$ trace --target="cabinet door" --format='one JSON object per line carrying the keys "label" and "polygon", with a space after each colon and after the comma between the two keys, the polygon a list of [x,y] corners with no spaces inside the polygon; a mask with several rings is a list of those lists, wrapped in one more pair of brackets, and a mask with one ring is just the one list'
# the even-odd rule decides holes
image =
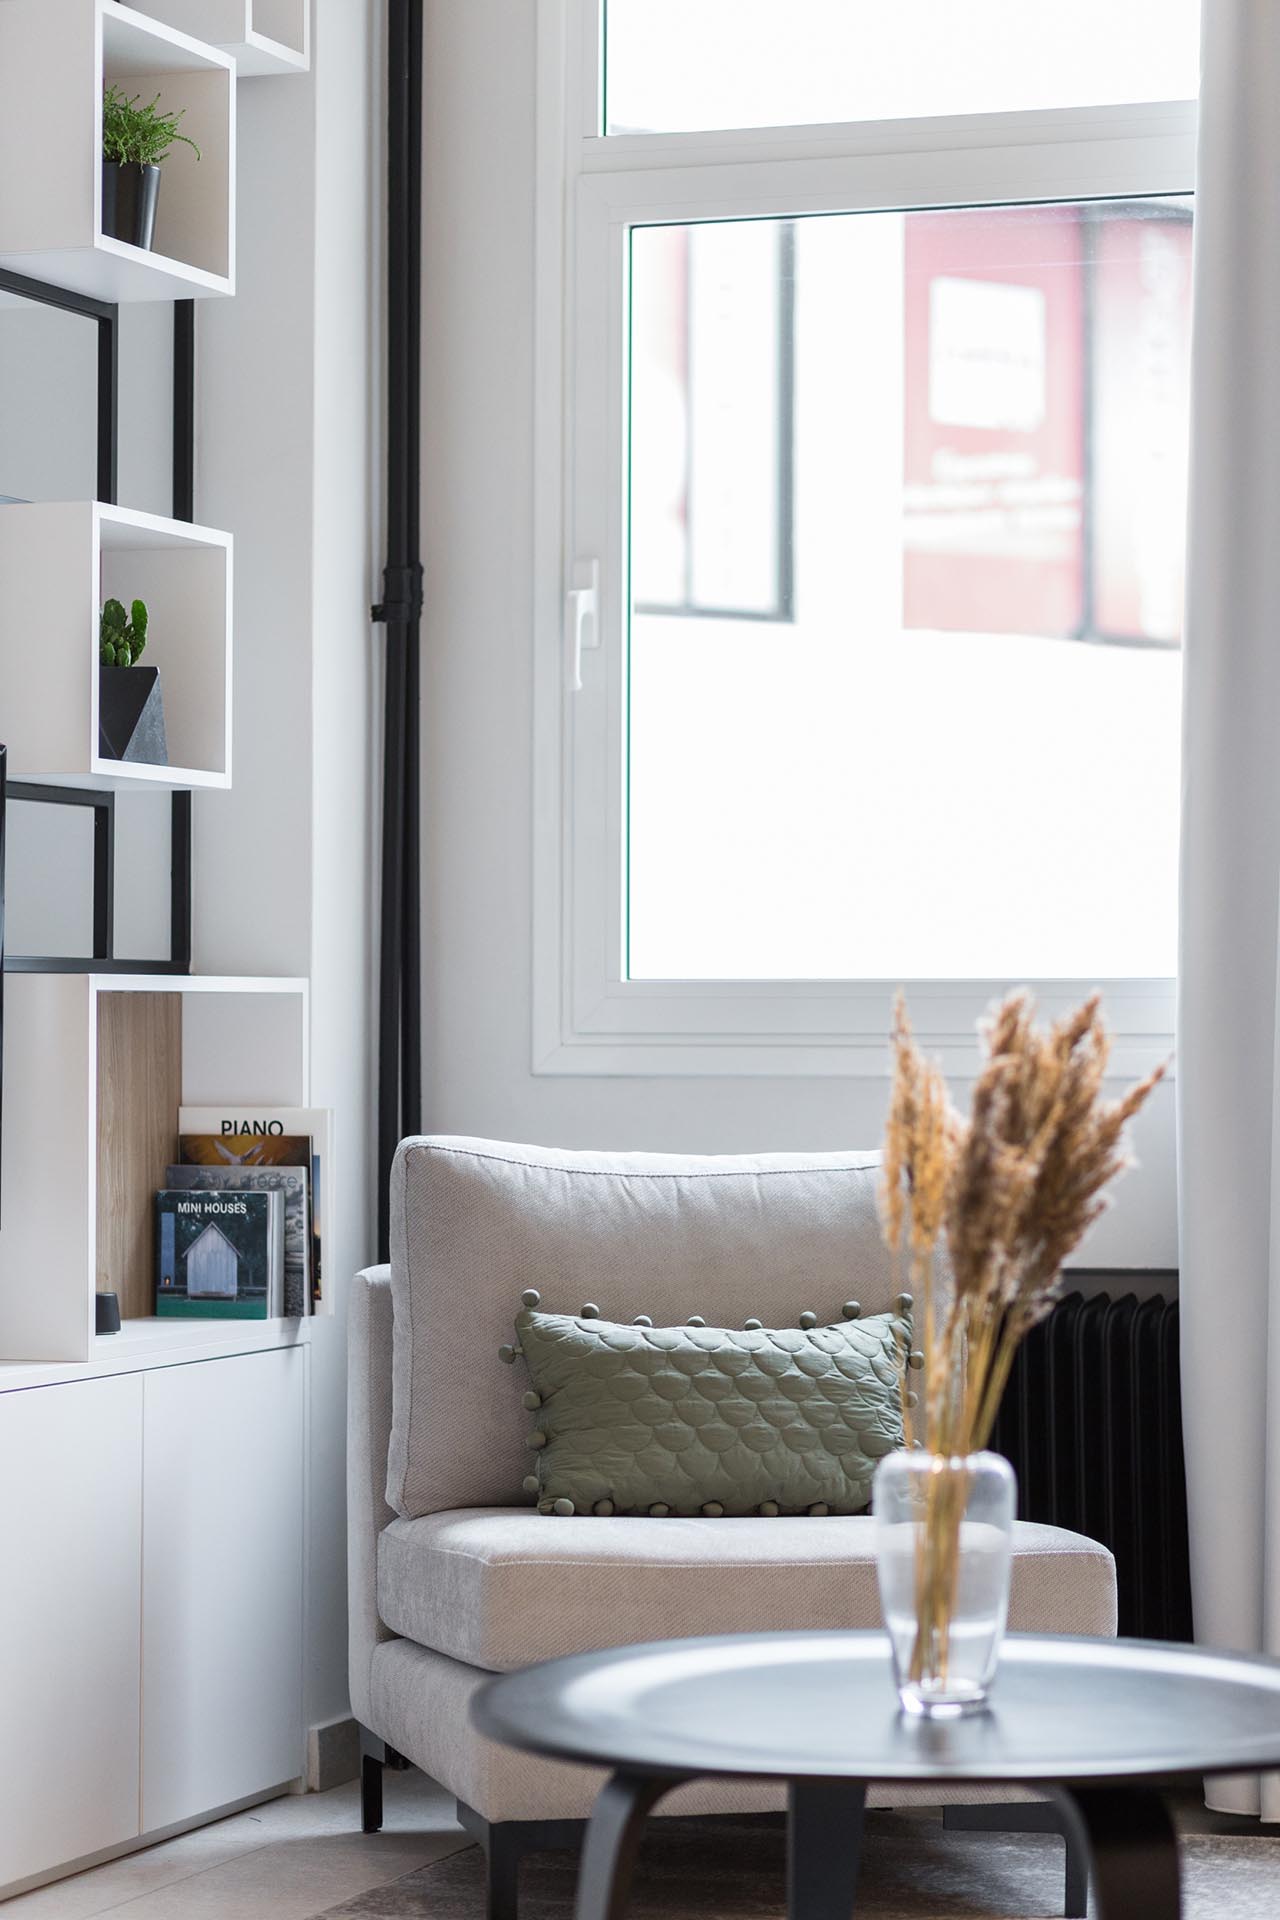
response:
{"label": "cabinet door", "polygon": [[291,1348],[153,1371],[145,1377],[143,1598],[142,1825],[145,1833],[292,1780],[302,1772],[304,1353]]}
{"label": "cabinet door", "polygon": [[142,1382],[134,1375],[0,1394],[0,1531],[4,1562],[0,1598],[0,1885],[32,1875],[134,1837],[139,1831],[139,1645],[142,1449]]}

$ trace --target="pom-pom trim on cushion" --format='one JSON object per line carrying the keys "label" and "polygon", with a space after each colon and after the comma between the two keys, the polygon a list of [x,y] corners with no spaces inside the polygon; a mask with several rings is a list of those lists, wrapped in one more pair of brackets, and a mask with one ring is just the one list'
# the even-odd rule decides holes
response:
{"label": "pom-pom trim on cushion", "polygon": [[[562,1518],[581,1512],[604,1518],[626,1510],[612,1493],[588,1498],[586,1505],[564,1494],[551,1494],[545,1489],[543,1453],[555,1435],[539,1427],[528,1435],[526,1444],[535,1454],[537,1470],[522,1478],[523,1491],[532,1495],[538,1512]],[[551,1316],[552,1322],[569,1323],[607,1344],[607,1331],[615,1325],[629,1335],[636,1329],[645,1339],[646,1350],[669,1351],[663,1335],[685,1333],[683,1328],[655,1328],[651,1316],[638,1313],[628,1326],[603,1321],[598,1304],[585,1301],[578,1316]],[[892,1314],[879,1315],[863,1324],[870,1336],[878,1318],[892,1328],[892,1353],[885,1351],[882,1360],[900,1385],[904,1369],[919,1370],[924,1357],[910,1345],[909,1317],[913,1302],[909,1292],[897,1295]],[[771,1496],[738,1511],[774,1518],[785,1511],[823,1518],[833,1512],[830,1500],[811,1501],[788,1507],[785,1501]],[[798,1316],[797,1330],[807,1336],[838,1332],[840,1324],[820,1326],[818,1313],[807,1309]],[[709,1499],[678,1511],[716,1519],[726,1512],[723,1500]],[[669,1501],[659,1499],[637,1509],[653,1518],[668,1518],[674,1511]],[[508,1364],[528,1355],[522,1340],[502,1345],[499,1357]],[[527,1288],[521,1294],[522,1315],[533,1316],[542,1299],[537,1289]],[[746,1319],[741,1333],[777,1336],[788,1329],[766,1329],[757,1316]],[[532,1413],[546,1406],[546,1394],[532,1388],[522,1396],[522,1406]],[[845,1300],[840,1311],[844,1322],[860,1321],[863,1312],[859,1301]],[[760,1357],[771,1352],[768,1337],[763,1343],[739,1344],[743,1351]],[[705,1317],[693,1313],[686,1322],[687,1329],[707,1330]],[[868,1364],[882,1386],[890,1384],[877,1366],[873,1348]],[[918,1395],[913,1391],[901,1395],[908,1407],[917,1405]],[[698,1353],[709,1354],[715,1350],[698,1343]],[[784,1358],[799,1349],[783,1346]],[[864,1509],[838,1506],[837,1513]],[[731,1338],[732,1329],[712,1329]],[[831,1348],[819,1345],[819,1350],[830,1355]],[[517,1334],[526,1331],[517,1319]]]}

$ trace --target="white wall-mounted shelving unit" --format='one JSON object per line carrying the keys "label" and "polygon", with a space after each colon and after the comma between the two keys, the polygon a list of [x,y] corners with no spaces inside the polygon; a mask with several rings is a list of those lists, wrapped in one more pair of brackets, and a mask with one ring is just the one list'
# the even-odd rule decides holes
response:
{"label": "white wall-mounted shelving unit", "polygon": [[310,0],[141,0],[141,10],[164,23],[221,48],[234,59],[240,78],[307,72],[310,64]]}
{"label": "white wall-mounted shelving unit", "polygon": [[[84,950],[75,938],[40,947],[42,971],[6,974],[0,1177],[0,1497],[10,1554],[27,1572],[0,1590],[0,1690],[25,1731],[0,1764],[7,1819],[0,1831],[0,1892],[5,1894],[302,1783],[312,1658],[309,1627],[311,1318],[248,1320],[154,1315],[154,1195],[179,1152],[179,1109],[211,1106],[222,1116],[310,1106],[309,984],[304,978],[112,971],[114,962],[51,957]],[[56,306],[58,290],[107,302],[100,339],[114,352],[112,303],[185,301],[235,293],[237,77],[309,70],[309,0],[0,0],[0,268],[27,278]],[[56,501],[61,484],[38,464],[10,490],[45,497],[0,508],[0,601],[10,638],[0,653],[0,716],[12,779],[77,790],[153,792],[151,804],[116,808],[123,821],[168,812],[168,792],[231,788],[232,538],[218,530],[92,501]],[[178,143],[162,166],[154,251],[102,233],[102,91],[109,83],[174,111],[203,156]],[[99,752],[98,618],[106,597],[148,602],[147,664],[160,669],[170,765],[104,759]],[[234,964],[296,966],[297,939],[264,948],[235,854],[200,894],[202,935]],[[195,496],[195,329],[174,323],[174,497],[187,512]],[[173,953],[188,954],[181,916],[190,910],[191,809],[173,808]],[[325,1263],[318,1313],[333,1313],[333,1162],[323,1162],[316,1197]],[[268,746],[259,748],[253,806],[269,817],[282,779]],[[53,892],[73,878],[44,839],[25,876]],[[114,841],[113,810],[95,810],[95,903]],[[122,1331],[95,1334],[95,1290],[118,1293]],[[92,443],[93,400],[87,389],[55,395]],[[276,284],[269,273],[249,291],[257,315],[275,317]],[[99,391],[99,473],[104,425],[118,451],[109,383]],[[226,798],[193,803],[206,846]],[[304,152],[310,105],[304,93],[288,106]],[[136,440],[165,430],[124,403]],[[251,1634],[226,1634],[226,1621],[257,1621]]]}
{"label": "white wall-mounted shelving unit", "polygon": [[[234,289],[235,221],[235,63],[229,54],[114,0],[3,0],[0,4],[0,267],[109,301],[166,300],[230,294]],[[143,250],[102,233],[102,91],[106,82],[116,82],[131,94],[160,95],[162,108],[183,110],[181,130],[198,144],[201,158],[179,143],[162,164],[154,251]]]}
{"label": "white wall-mounted shelving unit", "polygon": [[[24,639],[0,651],[0,711],[5,714],[11,779],[106,789],[230,787],[232,760],[232,537],[222,532],[99,502],[0,505],[0,577],[9,632]],[[170,764],[163,766],[105,758],[98,752],[98,633],[101,608],[107,597],[147,602],[150,618],[144,663],[160,669]]]}
{"label": "white wall-mounted shelving unit", "polygon": [[[301,979],[177,975],[19,974],[6,979],[4,1124],[0,1163],[0,1362],[83,1362],[132,1347],[155,1358],[201,1339],[196,1322],[173,1322],[171,1331],[151,1318],[153,1195],[176,1151],[178,1105],[306,1106],[309,1088],[309,1006],[307,981]],[[94,1292],[99,1285],[121,1293],[125,1335],[94,1341]],[[264,1322],[242,1328],[220,1322],[206,1337],[234,1352],[267,1330]],[[149,1310],[130,1313],[129,1300]]]}

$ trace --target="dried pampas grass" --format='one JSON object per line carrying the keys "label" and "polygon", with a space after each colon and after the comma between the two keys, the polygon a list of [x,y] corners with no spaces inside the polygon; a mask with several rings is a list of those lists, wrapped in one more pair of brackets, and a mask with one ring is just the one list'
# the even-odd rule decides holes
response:
{"label": "dried pampas grass", "polygon": [[[923,1350],[922,1413],[908,1433],[933,1453],[960,1457],[986,1445],[1018,1343],[1049,1310],[1057,1295],[1064,1263],[1104,1208],[1103,1190],[1129,1163],[1123,1131],[1166,1071],[1163,1064],[1116,1101],[1102,1097],[1110,1044],[1098,993],[1051,1027],[1036,1026],[1031,996],[1016,991],[997,1007],[980,1028],[985,1054],[966,1120],[953,1108],[941,1070],[918,1050],[902,994],[896,1001],[893,1034],[894,1069],[882,1174],[882,1217],[885,1240],[906,1261],[920,1314],[916,1330]],[[938,1285],[939,1253],[946,1248],[946,1287]]]}
{"label": "dried pampas grass", "polygon": [[[1102,1098],[1110,1044],[1097,993],[1049,1028],[1037,1027],[1029,994],[1010,994],[980,1027],[985,1053],[966,1120],[952,1106],[941,1069],[920,1054],[901,993],[896,1001],[893,1033],[894,1073],[883,1160],[882,1217],[885,1240],[907,1265],[917,1311],[919,1393],[903,1394],[906,1438],[942,1460],[958,1462],[986,1447],[1019,1343],[1050,1308],[1059,1291],[1062,1266],[1105,1206],[1104,1189],[1129,1164],[1123,1131],[1166,1071],[1163,1064],[1117,1101]],[[969,1476],[963,1470],[932,1475],[916,1543],[917,1630],[911,1678],[945,1675]]]}

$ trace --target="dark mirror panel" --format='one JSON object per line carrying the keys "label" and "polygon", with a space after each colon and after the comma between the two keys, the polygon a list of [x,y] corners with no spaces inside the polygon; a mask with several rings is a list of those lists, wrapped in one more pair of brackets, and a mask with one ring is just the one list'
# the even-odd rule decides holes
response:
{"label": "dark mirror panel", "polygon": [[[35,956],[92,961],[94,954],[95,807],[11,798],[8,807],[7,862],[8,953],[12,959]],[[171,811],[168,794],[121,792],[115,799],[114,948],[117,959],[140,962],[169,960],[170,916]]]}
{"label": "dark mirror panel", "polygon": [[10,799],[7,812],[7,859],[6,892],[7,949],[10,956],[48,955],[91,958],[93,947],[94,815],[91,807],[59,806]]}
{"label": "dark mirror panel", "polygon": [[34,301],[0,287],[0,496],[25,500],[85,499],[94,497],[97,481],[97,424],[98,322],[93,318]]}
{"label": "dark mirror panel", "polygon": [[[170,304],[145,302],[83,313],[76,298],[0,273],[0,502],[115,499],[122,505],[168,518],[174,511],[175,310]],[[167,793],[124,791],[114,804],[114,923],[109,926],[103,893],[95,952],[95,826],[102,826],[101,855],[109,841],[107,808],[19,798],[12,800],[9,864],[10,960],[91,961],[111,951],[118,963],[168,963],[171,957],[172,810]],[[115,435],[111,440],[113,367]],[[117,478],[111,493],[112,454]]]}
{"label": "dark mirror panel", "polygon": [[[98,493],[98,394],[100,325],[98,319],[0,287],[0,498],[40,501],[94,498]],[[136,303],[117,310],[117,496],[120,503],[164,516],[172,513],[173,308],[166,303]]]}

